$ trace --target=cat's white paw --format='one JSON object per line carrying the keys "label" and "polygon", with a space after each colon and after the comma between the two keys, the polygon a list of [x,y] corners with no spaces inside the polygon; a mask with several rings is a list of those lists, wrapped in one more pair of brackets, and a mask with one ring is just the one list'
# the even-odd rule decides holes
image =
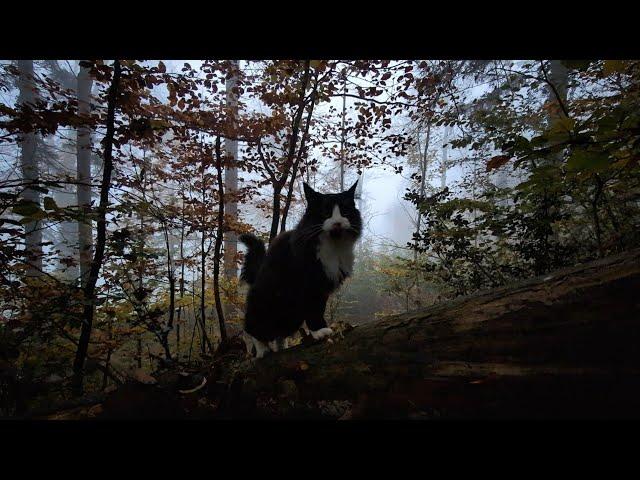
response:
{"label": "cat's white paw", "polygon": [[241,337],[243,341],[245,344],[246,350],[248,355],[251,356],[253,352],[253,348],[254,344],[253,340],[251,336],[245,333],[243,333]]}
{"label": "cat's white paw", "polygon": [[269,342],[268,341],[268,345],[271,351],[276,352],[278,352],[280,348],[279,347],[279,343],[277,339]]}
{"label": "cat's white paw", "polygon": [[325,327],[320,329],[316,331],[310,331],[311,334],[314,339],[319,340],[323,339],[330,336],[334,333],[332,329],[328,327]]}
{"label": "cat's white paw", "polygon": [[268,345],[264,344],[261,342],[257,343],[256,344],[256,358],[263,358],[266,353],[270,352],[270,349]]}
{"label": "cat's white paw", "polygon": [[[266,353],[270,351],[269,345],[262,342],[250,335],[245,333],[245,334],[256,349],[256,358],[262,358]],[[248,345],[247,344],[249,354],[251,353]]]}

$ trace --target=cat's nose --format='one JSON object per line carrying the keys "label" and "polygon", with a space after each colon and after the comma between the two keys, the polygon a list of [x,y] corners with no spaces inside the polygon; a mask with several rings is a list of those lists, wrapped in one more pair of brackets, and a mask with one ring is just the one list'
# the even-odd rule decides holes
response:
{"label": "cat's nose", "polygon": [[341,223],[337,222],[336,222],[332,224],[330,229],[329,234],[332,238],[340,238],[342,235],[343,231],[344,231]]}

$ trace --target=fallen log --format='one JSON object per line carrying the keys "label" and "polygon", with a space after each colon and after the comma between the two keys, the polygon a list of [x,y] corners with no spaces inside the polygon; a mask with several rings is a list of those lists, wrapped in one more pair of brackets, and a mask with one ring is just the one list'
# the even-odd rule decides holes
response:
{"label": "fallen log", "polygon": [[503,287],[460,298],[418,311],[388,318],[357,327],[331,343],[295,347],[257,360],[242,359],[214,367],[210,379],[209,395],[220,399],[220,415],[230,418],[628,418],[640,418],[640,249]]}

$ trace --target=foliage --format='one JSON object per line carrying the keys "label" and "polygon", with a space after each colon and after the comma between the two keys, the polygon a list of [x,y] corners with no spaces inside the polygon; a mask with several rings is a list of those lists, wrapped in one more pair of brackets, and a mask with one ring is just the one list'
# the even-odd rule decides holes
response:
{"label": "foliage", "polygon": [[[640,63],[636,61],[595,61],[583,63],[533,62],[506,65],[500,61],[486,62],[452,62],[458,80],[451,95],[454,100],[435,113],[435,124],[450,122],[464,133],[450,144],[467,151],[461,162],[469,167],[463,184],[476,186],[474,196],[455,194],[448,189],[423,198],[414,187],[406,196],[425,216],[424,228],[413,237],[417,243],[409,245],[423,254],[421,268],[445,282],[458,294],[503,284],[513,279],[542,274],[554,269],[630,248],[638,244],[638,196],[640,132],[638,118]],[[488,82],[489,88],[482,96],[462,99],[471,80]],[[509,168],[520,181],[505,186],[499,174]],[[477,166],[483,162],[487,166],[481,172]]]}

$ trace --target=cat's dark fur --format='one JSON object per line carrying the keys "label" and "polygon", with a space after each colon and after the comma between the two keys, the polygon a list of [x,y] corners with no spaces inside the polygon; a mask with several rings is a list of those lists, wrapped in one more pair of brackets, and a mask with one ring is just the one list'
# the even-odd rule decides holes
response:
{"label": "cat's dark fur", "polygon": [[[246,334],[250,335],[259,357],[270,348],[266,345],[280,345],[285,338],[295,333],[305,322],[314,337],[322,338],[332,333],[324,319],[325,307],[330,294],[340,286],[346,277],[350,275],[353,263],[353,246],[360,235],[362,227],[361,216],[356,207],[354,198],[356,183],[349,190],[336,194],[320,194],[304,184],[307,208],[301,220],[294,230],[282,233],[273,240],[265,255],[263,243],[252,235],[243,235],[239,238],[248,248],[241,276],[250,286],[247,298],[244,327]],[[271,350],[278,350],[277,346],[271,346]]]}

